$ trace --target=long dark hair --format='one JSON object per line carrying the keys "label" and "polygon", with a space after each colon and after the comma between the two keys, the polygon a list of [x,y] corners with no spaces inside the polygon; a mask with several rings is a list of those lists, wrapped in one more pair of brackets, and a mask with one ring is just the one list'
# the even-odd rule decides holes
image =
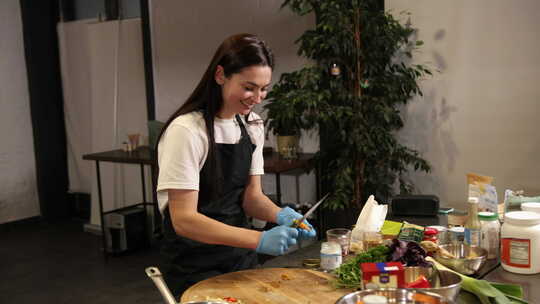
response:
{"label": "long dark hair", "polygon": [[[252,66],[269,66],[273,71],[274,65],[274,59],[271,51],[264,42],[255,35],[243,33],[231,36],[224,40],[216,51],[207,69],[195,89],[182,106],[172,114],[165,124],[156,142],[156,147],[155,162],[159,171],[159,166],[157,160],[157,151],[159,142],[165,131],[172,121],[179,116],[190,112],[197,111],[202,112],[208,136],[209,148],[207,159],[209,163],[212,174],[217,180],[209,185],[218,185],[221,174],[221,169],[216,156],[216,146],[214,134],[214,118],[223,105],[223,100],[221,90],[221,86],[217,84],[214,77],[218,65],[223,67],[224,73],[227,78],[236,73],[240,73],[244,68]],[[249,120],[249,113],[245,120]],[[214,191],[216,195],[218,191]]]}

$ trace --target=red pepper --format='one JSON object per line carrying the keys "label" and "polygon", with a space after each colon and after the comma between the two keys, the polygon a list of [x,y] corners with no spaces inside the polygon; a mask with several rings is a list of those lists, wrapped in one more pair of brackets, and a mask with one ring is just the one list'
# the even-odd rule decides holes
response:
{"label": "red pepper", "polygon": [[431,288],[431,285],[424,275],[420,275],[415,281],[405,284],[405,288]]}
{"label": "red pepper", "polygon": [[224,297],[223,299],[227,301],[228,302],[232,303],[237,302],[237,299],[233,297]]}

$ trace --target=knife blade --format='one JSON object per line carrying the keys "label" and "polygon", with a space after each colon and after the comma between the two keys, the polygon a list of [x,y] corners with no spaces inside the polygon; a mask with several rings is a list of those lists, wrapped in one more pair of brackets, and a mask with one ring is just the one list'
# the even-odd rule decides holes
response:
{"label": "knife blade", "polygon": [[292,226],[294,228],[299,228],[302,223],[306,220],[308,216],[312,214],[319,205],[327,198],[330,193],[328,193],[324,196],[314,205],[304,214],[302,218],[294,220]]}

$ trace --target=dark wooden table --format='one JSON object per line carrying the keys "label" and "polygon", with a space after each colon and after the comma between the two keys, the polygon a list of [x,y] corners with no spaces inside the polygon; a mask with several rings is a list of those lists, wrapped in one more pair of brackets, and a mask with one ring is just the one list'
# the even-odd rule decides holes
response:
{"label": "dark wooden table", "polygon": [[[157,223],[161,222],[157,203],[157,199],[155,195],[155,191],[152,191],[153,202],[146,202],[146,187],[144,170],[144,166],[148,164],[151,168],[152,176],[152,189],[155,189],[156,177],[155,178],[154,152],[148,146],[143,146],[131,152],[124,151],[120,149],[116,150],[87,154],[82,157],[85,160],[93,160],[96,164],[96,168],[98,192],[99,210],[101,222],[102,238],[104,257],[106,261],[108,255],[107,246],[107,238],[105,230],[105,215],[111,213],[138,206],[143,206],[145,214],[145,219],[147,216],[147,206],[151,205],[154,209],[154,221],[156,224],[156,229],[161,228]],[[105,211],[103,207],[103,203],[100,168],[100,162],[108,162],[128,164],[136,164],[140,165],[140,169],[142,184],[142,202],[123,208]],[[145,221],[144,223],[146,232],[148,232],[148,228]],[[150,240],[148,239],[148,244],[150,244]]]}
{"label": "dark wooden table", "polygon": [[270,173],[275,174],[276,180],[276,190],[277,202],[280,207],[282,203],[281,198],[281,179],[280,181],[281,174],[285,174],[296,175],[303,174],[312,169],[315,169],[316,185],[316,194],[317,198],[320,197],[319,188],[319,175],[317,172],[317,168],[313,162],[315,154],[311,153],[299,153],[297,159],[285,159],[279,156],[277,152],[264,154],[264,167],[265,173]]}

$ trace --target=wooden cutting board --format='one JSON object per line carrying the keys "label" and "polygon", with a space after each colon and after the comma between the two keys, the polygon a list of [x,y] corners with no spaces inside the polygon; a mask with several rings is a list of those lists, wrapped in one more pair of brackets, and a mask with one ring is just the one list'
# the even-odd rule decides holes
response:
{"label": "wooden cutting board", "polygon": [[224,274],[200,282],[192,286],[184,292],[181,298],[181,302],[206,300],[212,298],[234,297],[246,304],[283,304],[287,303],[318,304],[333,304],[342,296],[353,291],[352,289],[334,289],[329,281],[333,278],[330,274],[313,270],[297,268],[266,268],[264,269],[254,269]]}

